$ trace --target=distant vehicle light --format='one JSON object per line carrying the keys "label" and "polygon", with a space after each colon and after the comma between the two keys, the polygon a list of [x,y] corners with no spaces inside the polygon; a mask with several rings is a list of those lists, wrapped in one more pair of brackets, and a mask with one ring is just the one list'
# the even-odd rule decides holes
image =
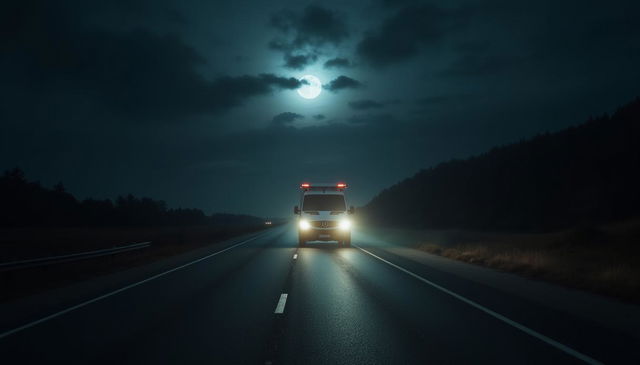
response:
{"label": "distant vehicle light", "polygon": [[272,225],[272,221],[265,221],[265,225]]}
{"label": "distant vehicle light", "polygon": [[302,189],[307,189],[311,187],[312,186],[308,183],[302,183],[301,186]]}
{"label": "distant vehicle light", "polygon": [[307,220],[303,219],[299,221],[299,226],[301,230],[308,230],[311,226],[309,222]]}
{"label": "distant vehicle light", "polygon": [[346,219],[342,219],[339,224],[339,228],[343,230],[348,230],[350,229],[352,224],[350,220]]}
{"label": "distant vehicle light", "polygon": [[347,188],[347,184],[345,183],[337,183],[337,188],[343,189]]}

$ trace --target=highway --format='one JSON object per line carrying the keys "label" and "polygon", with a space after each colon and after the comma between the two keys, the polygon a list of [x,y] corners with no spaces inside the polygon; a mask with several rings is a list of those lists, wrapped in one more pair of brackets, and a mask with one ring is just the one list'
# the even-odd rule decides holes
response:
{"label": "highway", "polygon": [[498,290],[418,262],[369,242],[365,234],[355,234],[352,248],[343,248],[333,244],[312,244],[298,249],[294,225],[284,225],[254,235],[211,246],[208,253],[142,277],[132,278],[127,284],[68,303],[42,301],[37,311],[27,313],[3,311],[0,315],[0,362],[4,364],[46,364],[69,363],[100,364],[467,364],[503,364],[640,363],[637,340],[625,334],[510,293]]}

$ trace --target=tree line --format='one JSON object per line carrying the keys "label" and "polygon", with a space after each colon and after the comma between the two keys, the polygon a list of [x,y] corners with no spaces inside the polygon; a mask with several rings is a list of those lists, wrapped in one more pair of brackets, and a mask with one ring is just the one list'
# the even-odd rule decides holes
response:
{"label": "tree line", "polygon": [[169,209],[164,201],[144,197],[139,198],[132,195],[120,196],[114,200],[108,199],[103,200],[91,199],[79,200],[65,190],[61,182],[50,189],[37,182],[28,182],[22,169],[16,168],[5,172],[0,178],[0,227],[67,226],[171,226],[204,225],[229,226],[254,225],[263,223],[262,218],[246,215],[222,214],[206,215],[201,209]]}
{"label": "tree line", "polygon": [[544,133],[528,140],[492,149],[486,153],[463,160],[453,160],[422,171],[381,192],[361,210],[368,220],[377,224],[423,228],[493,230],[532,230],[541,231],[591,225],[640,216],[640,97],[613,113],[590,119],[586,123],[554,133]]}

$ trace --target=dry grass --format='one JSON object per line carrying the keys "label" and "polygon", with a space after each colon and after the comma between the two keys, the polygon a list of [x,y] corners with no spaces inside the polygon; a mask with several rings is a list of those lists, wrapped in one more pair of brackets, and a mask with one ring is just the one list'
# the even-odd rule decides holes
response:
{"label": "dry grass", "polygon": [[454,243],[442,244],[435,242],[420,243],[419,248],[428,252],[457,260],[489,267],[501,270],[612,296],[640,304],[640,219],[597,228],[584,228],[549,234],[508,234],[466,233]]}

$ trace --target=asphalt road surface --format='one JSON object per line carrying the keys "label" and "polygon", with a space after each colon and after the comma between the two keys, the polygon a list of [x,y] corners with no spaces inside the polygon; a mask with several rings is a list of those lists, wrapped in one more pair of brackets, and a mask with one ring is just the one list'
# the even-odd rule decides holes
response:
{"label": "asphalt road surface", "polygon": [[40,316],[22,319],[21,313],[2,313],[0,332],[0,364],[53,364],[57,363],[112,364],[236,364],[354,364],[435,364],[480,363],[503,364],[532,363],[640,363],[639,346],[630,338],[526,300],[426,266],[368,243],[364,236],[354,235],[354,247],[344,248],[322,242],[298,249],[294,226],[287,225],[211,247],[209,254],[101,294],[64,307],[48,308],[44,301]]}

